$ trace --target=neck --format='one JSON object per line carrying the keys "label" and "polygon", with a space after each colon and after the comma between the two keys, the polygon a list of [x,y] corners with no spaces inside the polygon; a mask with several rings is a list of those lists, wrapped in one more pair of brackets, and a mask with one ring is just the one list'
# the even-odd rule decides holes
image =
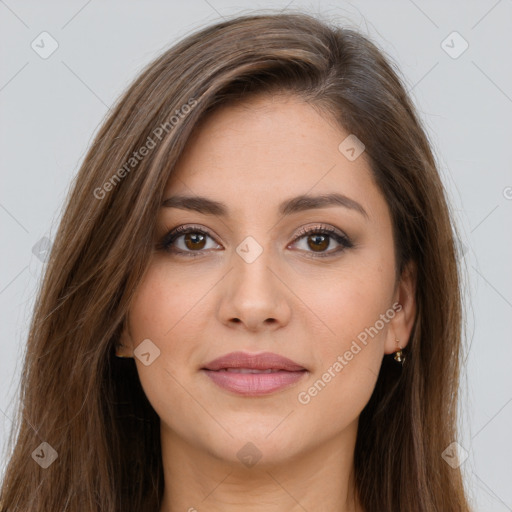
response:
{"label": "neck", "polygon": [[245,467],[240,462],[222,460],[212,454],[187,443],[163,426],[161,431],[165,486],[161,512],[227,512],[243,510],[247,512],[271,512],[315,510],[338,512],[363,512],[358,502],[353,473],[353,456],[357,427],[357,421],[338,436],[306,453],[300,453],[285,461],[275,461],[265,463],[263,458],[251,467]]}

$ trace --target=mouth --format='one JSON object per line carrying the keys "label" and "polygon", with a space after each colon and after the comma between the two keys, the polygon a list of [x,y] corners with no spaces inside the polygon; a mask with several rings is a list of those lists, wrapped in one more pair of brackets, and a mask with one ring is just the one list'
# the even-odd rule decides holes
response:
{"label": "mouth", "polygon": [[201,369],[217,386],[239,395],[252,396],[265,395],[288,388],[299,381],[308,373],[307,369],[291,360],[277,354],[267,352],[265,353],[253,354],[242,352],[233,352],[212,361]]}

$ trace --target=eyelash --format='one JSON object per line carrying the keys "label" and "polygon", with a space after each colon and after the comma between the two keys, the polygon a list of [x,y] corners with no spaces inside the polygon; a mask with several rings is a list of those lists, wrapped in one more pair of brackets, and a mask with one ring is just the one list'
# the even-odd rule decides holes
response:
{"label": "eyelash", "polygon": [[[293,243],[307,236],[318,234],[323,235],[327,235],[340,244],[341,248],[328,252],[318,253],[306,251],[312,255],[307,257],[317,258],[321,258],[334,256],[348,248],[353,247],[353,244],[349,238],[335,229],[324,225],[320,225],[312,228],[302,228],[295,236]],[[214,239],[208,230],[192,225],[177,227],[165,235],[161,241],[157,244],[156,249],[177,254],[182,254],[188,257],[196,257],[204,255],[204,250],[190,251],[177,250],[172,248],[172,244],[179,238],[184,235],[191,233],[198,233],[206,235]]]}

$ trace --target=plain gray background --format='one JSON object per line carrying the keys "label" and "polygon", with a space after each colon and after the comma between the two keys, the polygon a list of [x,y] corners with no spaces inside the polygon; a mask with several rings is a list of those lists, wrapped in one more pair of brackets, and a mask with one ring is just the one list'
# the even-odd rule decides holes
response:
{"label": "plain gray background", "polygon": [[[2,246],[0,272],[0,379],[0,443],[4,463],[6,445],[21,368],[21,361],[37,285],[43,268],[44,237],[52,240],[68,190],[94,134],[114,101],[144,65],[190,31],[222,18],[259,9],[294,8],[330,17],[342,24],[354,26],[369,36],[398,64],[431,138],[460,232],[461,261],[467,270],[465,287],[468,355],[461,382],[461,436],[458,442],[470,456],[461,464],[475,510],[489,512],[512,511],[512,383],[511,360],[512,297],[511,244],[512,180],[510,151],[512,140],[512,0],[450,1],[414,0],[342,2],[191,0],[185,2],[76,0],[55,2],[0,0],[1,73],[0,78],[0,147],[1,169],[0,212]],[[42,59],[43,43],[45,52],[58,43],[56,51]],[[31,47],[39,44],[39,54]]]}

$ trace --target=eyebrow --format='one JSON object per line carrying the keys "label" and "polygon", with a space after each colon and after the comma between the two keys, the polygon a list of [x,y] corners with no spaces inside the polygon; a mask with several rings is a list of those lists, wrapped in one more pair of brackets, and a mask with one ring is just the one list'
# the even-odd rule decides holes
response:
{"label": "eyebrow", "polygon": [[[361,204],[343,194],[335,193],[314,196],[308,195],[302,195],[285,200],[279,206],[279,213],[284,216],[308,210],[328,207],[339,206],[359,212],[367,219],[369,218],[367,213]],[[176,195],[163,200],[162,207],[167,208],[175,208],[196,211],[203,214],[223,217],[227,217],[229,213],[227,206],[223,203],[205,197],[197,196]]]}

